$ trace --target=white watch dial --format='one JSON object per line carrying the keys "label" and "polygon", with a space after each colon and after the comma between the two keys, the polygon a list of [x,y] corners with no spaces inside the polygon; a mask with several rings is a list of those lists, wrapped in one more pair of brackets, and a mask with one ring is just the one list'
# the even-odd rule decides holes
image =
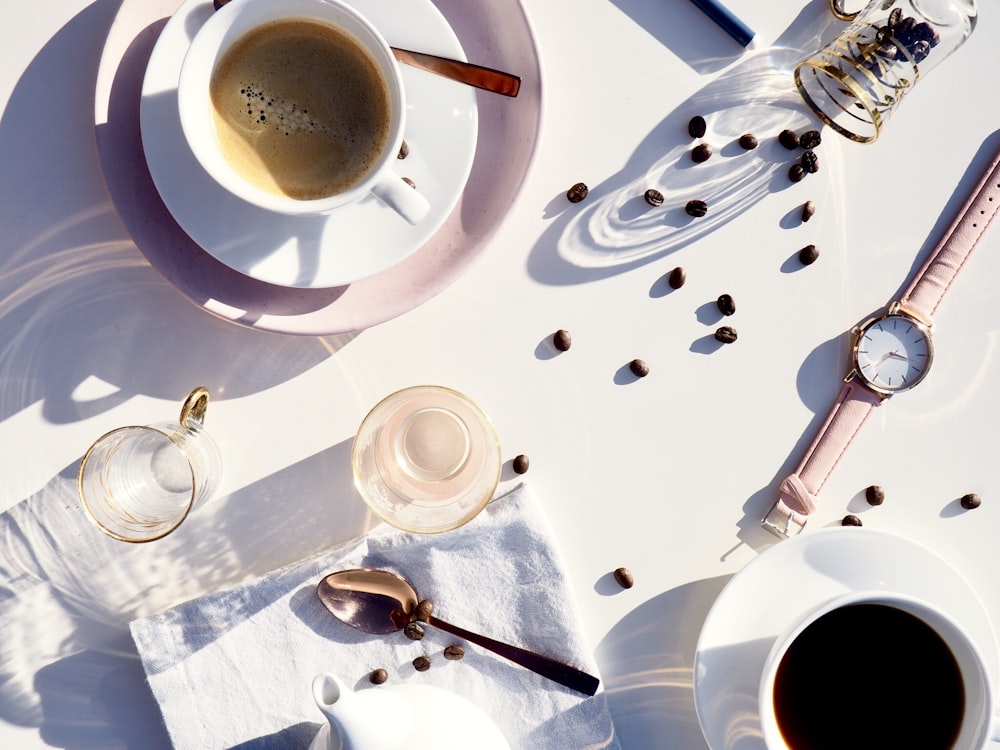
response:
{"label": "white watch dial", "polygon": [[893,393],[909,389],[921,381],[928,371],[933,357],[930,336],[926,326],[905,315],[893,314],[872,321],[860,331],[855,347],[855,364],[858,374],[875,390],[884,393]]}

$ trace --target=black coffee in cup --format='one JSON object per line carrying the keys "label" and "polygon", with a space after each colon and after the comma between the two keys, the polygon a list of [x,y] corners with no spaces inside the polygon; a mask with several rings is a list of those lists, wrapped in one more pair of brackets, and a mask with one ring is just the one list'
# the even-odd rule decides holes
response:
{"label": "black coffee in cup", "polygon": [[247,181],[269,192],[306,201],[342,193],[363,180],[386,148],[391,122],[388,85],[371,55],[348,34],[327,24],[301,18],[290,18],[270,22],[246,34],[225,53],[212,74],[210,88],[219,147],[228,163]]}
{"label": "black coffee in cup", "polygon": [[944,750],[952,748],[962,724],[965,707],[963,680],[956,658],[942,637],[921,618],[895,607],[876,603],[859,603],[832,610],[808,625],[791,643],[778,664],[772,696],[775,716],[784,741],[794,750],[855,750],[901,748]]}

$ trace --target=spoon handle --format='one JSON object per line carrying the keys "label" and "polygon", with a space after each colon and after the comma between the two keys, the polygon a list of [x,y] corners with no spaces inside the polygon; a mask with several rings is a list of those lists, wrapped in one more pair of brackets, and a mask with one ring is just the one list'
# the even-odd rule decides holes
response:
{"label": "spoon handle", "polygon": [[518,76],[475,64],[404,49],[392,47],[392,52],[398,61],[429,72],[463,83],[495,93],[511,97],[517,97],[521,80]]}
{"label": "spoon handle", "polygon": [[573,667],[536,653],[477,634],[430,616],[427,623],[451,634],[464,639],[491,651],[540,675],[591,697],[596,693],[599,683],[597,678]]}

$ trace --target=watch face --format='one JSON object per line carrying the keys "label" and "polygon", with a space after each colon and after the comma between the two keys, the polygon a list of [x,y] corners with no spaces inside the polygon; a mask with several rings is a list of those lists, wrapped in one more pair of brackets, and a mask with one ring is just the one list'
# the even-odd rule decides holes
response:
{"label": "watch face", "polygon": [[911,388],[921,381],[929,369],[933,354],[929,331],[925,325],[905,315],[893,314],[876,319],[865,325],[859,333],[855,346],[855,366],[858,374],[873,389],[881,393],[891,394]]}

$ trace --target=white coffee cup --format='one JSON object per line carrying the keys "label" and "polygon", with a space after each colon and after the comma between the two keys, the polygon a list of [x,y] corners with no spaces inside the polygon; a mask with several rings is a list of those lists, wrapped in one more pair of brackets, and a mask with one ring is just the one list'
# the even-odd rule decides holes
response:
{"label": "white coffee cup", "polygon": [[[765,663],[759,689],[759,709],[764,742],[769,750],[803,750],[789,745],[781,730],[778,715],[783,709],[776,705],[775,686],[781,664],[790,649],[809,627],[825,616],[855,605],[870,604],[893,608],[914,616],[928,626],[944,643],[954,659],[964,695],[964,705],[960,711],[955,730],[954,750],[983,750],[992,739],[1000,739],[1000,719],[994,715],[996,688],[979,648],[958,622],[933,605],[909,596],[881,591],[855,591],[829,600],[804,615],[776,640]],[[858,706],[865,704],[877,706],[882,696],[870,690],[871,685],[859,684],[852,698]],[[894,632],[853,632],[845,637],[859,642],[863,639],[892,639]],[[854,658],[849,647],[836,651],[837,659],[848,660]],[[849,710],[842,718],[844,722],[852,722],[855,718]],[[824,677],[815,673],[814,684],[818,687]],[[862,737],[866,727],[858,725],[853,728]],[[919,721],[923,716],[908,716],[907,721]],[[919,661],[923,655],[913,653],[913,659]]]}
{"label": "white coffee cup", "polygon": [[[398,64],[387,42],[368,20],[351,7],[337,0],[234,0],[214,13],[197,32],[183,61],[178,84],[179,115],[185,137],[196,158],[209,175],[230,193],[250,203],[275,212],[296,215],[322,215],[373,195],[412,224],[419,223],[429,212],[429,203],[418,191],[395,174],[392,168],[402,143],[406,120],[406,108],[403,83]],[[360,180],[347,189],[326,197],[303,199],[277,194],[247,180],[235,170],[220,151],[210,91],[211,79],[218,63],[229,49],[247,34],[266,24],[285,19],[304,19],[332,26],[348,34],[372,59],[386,85],[389,102],[389,130],[384,147]]]}

